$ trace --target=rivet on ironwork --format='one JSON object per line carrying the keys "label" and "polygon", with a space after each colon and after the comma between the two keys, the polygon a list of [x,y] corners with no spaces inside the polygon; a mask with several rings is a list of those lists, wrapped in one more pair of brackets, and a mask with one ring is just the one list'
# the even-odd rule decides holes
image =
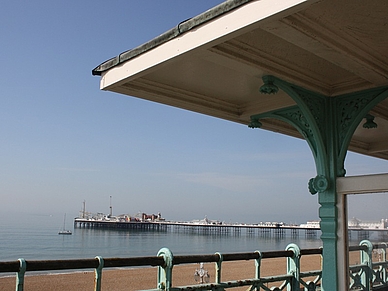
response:
{"label": "rivet on ironwork", "polygon": [[278,85],[277,87],[274,83],[273,85],[273,80],[272,76],[264,76],[263,79],[264,83],[259,89],[262,94],[276,94],[279,90]]}
{"label": "rivet on ironwork", "polygon": [[369,129],[373,128],[377,128],[377,124],[374,121],[374,116],[370,114],[367,114],[365,117],[366,121],[363,125],[363,128]]}
{"label": "rivet on ironwork", "polygon": [[249,123],[248,127],[253,129],[256,128],[260,128],[262,127],[262,123],[258,120],[260,119],[251,118],[251,122]]}

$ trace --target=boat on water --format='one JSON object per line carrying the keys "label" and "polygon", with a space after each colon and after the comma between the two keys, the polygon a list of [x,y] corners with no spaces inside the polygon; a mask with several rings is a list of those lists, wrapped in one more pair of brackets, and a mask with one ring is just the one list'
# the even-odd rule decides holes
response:
{"label": "boat on water", "polygon": [[66,213],[64,216],[63,229],[58,232],[59,235],[72,235],[72,231],[70,230],[66,230],[65,224],[66,222]]}

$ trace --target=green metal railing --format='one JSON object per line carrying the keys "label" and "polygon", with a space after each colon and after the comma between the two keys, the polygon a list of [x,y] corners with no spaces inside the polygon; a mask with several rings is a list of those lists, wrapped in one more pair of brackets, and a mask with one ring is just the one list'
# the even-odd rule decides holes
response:
{"label": "green metal railing", "polygon": [[[373,290],[378,288],[382,289],[384,287],[388,290],[388,278],[387,273],[388,269],[387,254],[387,243],[381,243],[373,245],[369,240],[363,240],[358,247],[351,247],[349,251],[360,250],[360,264],[350,266],[349,275],[350,273],[350,290],[357,290],[368,291]],[[375,261],[373,261],[373,256],[375,256]]]}
{"label": "green metal railing", "polygon": [[[174,256],[168,248],[161,249],[155,257],[111,258],[96,257],[92,259],[32,261],[21,259],[17,261],[0,262],[0,273],[16,272],[16,291],[23,291],[25,272],[91,269],[95,269],[95,291],[101,291],[102,272],[104,268],[157,266],[157,286],[154,290],[223,290],[236,287],[247,286],[251,290],[279,291],[284,290],[293,291],[302,290],[309,291],[320,290],[321,276],[321,270],[315,270],[301,273],[301,257],[312,255],[322,255],[322,249],[300,249],[296,244],[291,244],[283,251],[240,253],[201,255]],[[376,287],[388,286],[386,251],[387,243],[373,244],[365,240],[358,246],[350,247],[350,251],[360,251],[360,264],[351,266],[349,270],[350,280],[349,290],[362,290],[369,291]],[[177,265],[196,263],[209,263],[214,262],[216,274],[214,282],[180,287],[173,286],[172,279],[173,267]],[[254,260],[255,276],[249,279],[230,281],[222,281],[222,265],[225,261]],[[286,258],[287,266],[287,273],[283,275],[265,277],[261,277],[261,265],[263,259]],[[379,262],[373,262],[372,257],[378,250]],[[272,286],[268,287],[270,282]]]}

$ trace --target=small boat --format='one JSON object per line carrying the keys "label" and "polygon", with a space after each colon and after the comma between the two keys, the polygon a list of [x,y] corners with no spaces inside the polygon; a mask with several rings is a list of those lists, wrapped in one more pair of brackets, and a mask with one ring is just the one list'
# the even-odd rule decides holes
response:
{"label": "small boat", "polygon": [[58,232],[59,235],[72,235],[72,231],[70,230],[66,230],[65,224],[66,220],[66,213],[64,216],[63,229]]}

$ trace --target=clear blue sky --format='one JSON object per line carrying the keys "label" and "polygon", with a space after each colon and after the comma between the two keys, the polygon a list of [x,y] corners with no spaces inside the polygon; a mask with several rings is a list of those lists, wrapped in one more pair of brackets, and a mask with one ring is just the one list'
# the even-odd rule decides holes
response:
{"label": "clear blue sky", "polygon": [[[133,215],[140,211],[150,213],[161,212],[166,219],[183,220],[201,219],[206,215],[210,218],[226,221],[253,222],[268,221],[301,222],[318,218],[317,196],[310,195],[307,188],[308,180],[317,174],[309,148],[304,141],[261,130],[252,130],[245,126],[150,102],[99,90],[99,78],[91,76],[91,70],[102,62],[155,37],[189,18],[201,13],[223,1],[217,0],[181,1],[177,0],[107,1],[38,1],[3,1],[0,13],[0,32],[1,38],[0,105],[0,211],[4,213],[50,214],[76,216],[85,199],[88,211],[109,213],[109,197],[112,196],[114,214],[128,213]],[[387,172],[387,162],[350,154],[346,163],[348,175]],[[365,201],[351,202],[352,211],[360,218],[369,219],[385,218],[386,195],[379,195],[372,205],[377,211],[364,213]]]}

